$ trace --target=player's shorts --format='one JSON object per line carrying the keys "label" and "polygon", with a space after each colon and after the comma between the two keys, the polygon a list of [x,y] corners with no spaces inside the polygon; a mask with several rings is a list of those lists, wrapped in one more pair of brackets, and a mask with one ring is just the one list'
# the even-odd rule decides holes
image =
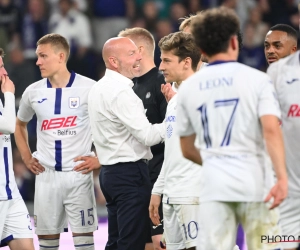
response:
{"label": "player's shorts", "polygon": [[29,214],[26,206],[22,198],[11,199],[13,200],[0,201],[0,234],[1,238],[0,247],[5,246],[13,239],[24,238],[33,238],[32,228]]}
{"label": "player's shorts", "polygon": [[35,231],[37,235],[48,235],[57,234],[66,231],[66,226],[68,221],[73,233],[86,233],[95,231],[98,226],[98,220],[97,216],[92,172],[85,175],[79,172],[71,171],[64,172],[62,171],[55,171],[45,167],[45,171],[36,176],[34,210]]}
{"label": "player's shorts", "polygon": [[262,236],[268,236],[271,238],[272,236],[281,235],[281,229],[278,224],[279,218],[279,212],[277,208],[269,210],[269,204],[262,202],[220,202],[214,201],[208,202],[200,203],[200,225],[201,233],[199,236],[198,246],[203,246],[203,249],[208,250],[231,250],[235,247],[237,228],[239,222],[241,223],[246,236],[248,249],[259,250],[277,249],[281,246],[275,243],[271,244],[262,241]]}
{"label": "player's shorts", "polygon": [[167,249],[171,250],[186,249],[194,247],[197,245],[197,238],[199,234],[199,222],[198,224],[199,216],[199,205],[178,205],[163,203],[164,225],[164,233]]}
{"label": "player's shorts", "polygon": [[[300,234],[300,215],[299,211],[300,203],[300,198],[291,197],[287,197],[280,205],[279,208],[280,214],[280,218],[279,223],[282,229],[282,235],[294,236],[297,241]],[[285,242],[287,243],[282,243],[283,248],[286,249],[293,249],[298,247],[299,243],[300,242]]]}

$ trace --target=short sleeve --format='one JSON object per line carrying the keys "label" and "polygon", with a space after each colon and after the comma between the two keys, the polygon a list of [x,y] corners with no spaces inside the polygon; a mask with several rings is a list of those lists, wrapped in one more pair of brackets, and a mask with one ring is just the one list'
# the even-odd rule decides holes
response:
{"label": "short sleeve", "polygon": [[279,62],[275,62],[273,63],[268,67],[267,72],[267,73],[271,79],[274,84],[275,88],[276,88],[277,81],[277,77],[279,73]]}
{"label": "short sleeve", "polygon": [[266,115],[272,115],[277,116],[279,119],[281,116],[280,108],[277,96],[274,86],[270,78],[266,77],[264,81],[260,84],[261,87],[258,102],[258,113],[259,117]]}
{"label": "short sleeve", "polygon": [[30,91],[27,90],[29,89],[26,89],[23,94],[20,102],[19,109],[17,115],[18,119],[24,122],[29,122],[32,118],[35,113],[35,112],[32,107],[30,101]]}
{"label": "short sleeve", "polygon": [[179,90],[176,96],[172,98],[178,98],[177,103],[177,115],[176,119],[177,125],[177,134],[180,136],[187,136],[191,135],[195,133],[194,129],[192,125],[191,118],[189,115],[188,108],[188,98],[186,98],[188,94],[185,90],[184,85],[179,88]]}

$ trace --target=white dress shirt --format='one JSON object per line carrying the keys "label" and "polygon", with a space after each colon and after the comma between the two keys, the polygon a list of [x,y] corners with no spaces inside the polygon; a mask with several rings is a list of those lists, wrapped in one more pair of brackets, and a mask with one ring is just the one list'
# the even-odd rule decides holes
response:
{"label": "white dress shirt", "polygon": [[142,102],[132,89],[133,83],[132,81],[119,73],[106,68],[105,76],[96,83],[92,88],[89,94],[88,106],[92,132],[93,137],[99,160],[102,165],[110,165],[122,162],[134,162],[143,159],[151,160],[152,154],[149,147],[159,143],[164,140],[164,123],[151,125],[145,115],[144,108]]}

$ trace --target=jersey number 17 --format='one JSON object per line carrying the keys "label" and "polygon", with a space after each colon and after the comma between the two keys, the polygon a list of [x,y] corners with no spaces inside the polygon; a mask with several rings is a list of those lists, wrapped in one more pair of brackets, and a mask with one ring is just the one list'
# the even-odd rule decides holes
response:
{"label": "jersey number 17", "polygon": [[[216,108],[226,106],[233,106],[233,110],[223,138],[222,142],[220,146],[222,147],[224,146],[228,146],[230,143],[231,133],[234,121],[235,113],[239,100],[237,97],[236,99],[218,100],[214,102],[214,107]],[[206,144],[206,148],[208,148],[212,147],[211,139],[210,138],[208,125],[207,112],[207,106],[208,105],[204,104],[198,108],[201,114],[201,119],[204,132],[204,140]]]}

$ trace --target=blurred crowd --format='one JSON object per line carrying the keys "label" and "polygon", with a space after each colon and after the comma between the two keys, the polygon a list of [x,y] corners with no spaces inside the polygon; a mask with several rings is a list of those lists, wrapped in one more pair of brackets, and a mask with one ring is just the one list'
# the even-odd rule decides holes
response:
{"label": "blurred crowd", "polygon": [[[239,61],[255,68],[265,71],[267,66],[264,54],[263,45],[266,33],[271,26],[280,23],[288,24],[298,30],[299,16],[297,5],[299,0],[0,0],[0,45],[5,51],[4,63],[10,77],[16,85],[17,106],[25,87],[41,78],[39,70],[35,64],[36,60],[35,50],[37,39],[48,33],[58,33],[67,38],[71,46],[71,54],[68,64],[68,69],[98,81],[104,73],[105,69],[101,54],[102,47],[106,40],[117,35],[122,30],[129,27],[144,27],[154,35],[157,44],[162,37],[179,30],[180,18],[197,13],[206,9],[222,5],[234,9],[237,13],[240,19],[243,38],[243,47],[240,52]],[[34,177],[26,168],[22,161],[17,149],[14,149],[14,167],[17,183],[25,201],[33,201],[34,193]],[[29,135],[31,150],[35,151],[35,121],[29,123]],[[105,201],[100,190],[97,173],[95,173],[95,187],[98,205],[104,205]],[[158,67],[160,61],[160,51],[156,48],[155,57],[155,62]]]}

